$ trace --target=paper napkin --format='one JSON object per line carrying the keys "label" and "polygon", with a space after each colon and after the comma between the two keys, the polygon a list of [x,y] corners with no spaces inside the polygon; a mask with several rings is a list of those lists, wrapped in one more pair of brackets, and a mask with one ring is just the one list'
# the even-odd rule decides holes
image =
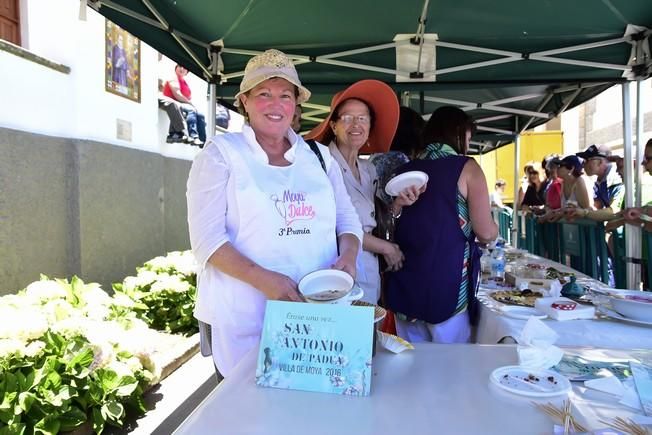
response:
{"label": "paper napkin", "polygon": [[540,320],[535,318],[530,318],[526,323],[517,340],[518,344],[517,349],[519,360],[519,365],[531,369],[547,369],[554,366],[560,362],[563,356],[563,351],[558,347],[553,345],[558,338],[557,333],[547,326]]}

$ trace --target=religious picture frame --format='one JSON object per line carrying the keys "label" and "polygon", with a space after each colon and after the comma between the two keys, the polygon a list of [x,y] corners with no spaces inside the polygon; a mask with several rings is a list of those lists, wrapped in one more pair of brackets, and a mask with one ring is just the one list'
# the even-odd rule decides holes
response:
{"label": "religious picture frame", "polygon": [[127,98],[140,104],[141,96],[140,51],[140,40],[110,21],[105,19],[105,91]]}

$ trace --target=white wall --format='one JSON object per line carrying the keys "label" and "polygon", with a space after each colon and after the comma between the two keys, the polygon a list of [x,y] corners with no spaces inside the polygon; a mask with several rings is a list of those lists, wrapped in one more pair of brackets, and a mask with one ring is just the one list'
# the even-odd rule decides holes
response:
{"label": "white wall", "polygon": [[[4,51],[0,51],[0,82],[5,84],[0,95],[0,126],[18,130],[55,136],[85,139],[163,154],[169,157],[191,160],[199,149],[181,144],[166,144],[167,118],[157,105],[159,64],[157,51],[141,42],[141,99],[140,103],[106,92],[104,86],[104,46],[105,18],[87,7],[87,21],[79,21],[79,1],[21,0],[21,24],[23,32],[22,47],[46,59],[70,67],[70,74],[65,74]],[[198,108],[206,113],[206,82],[194,76],[188,79]],[[131,124],[132,137],[130,141],[117,138],[117,120],[125,121]]]}
{"label": "white wall", "polygon": [[[622,86],[617,85],[611,88],[601,94],[595,99],[596,103],[595,112],[593,115],[593,128],[597,129],[622,122]],[[643,102],[642,107],[644,113],[652,111],[652,80],[648,79],[642,83]],[[636,113],[636,83],[632,82],[630,85],[631,107],[632,116],[634,117]]]}

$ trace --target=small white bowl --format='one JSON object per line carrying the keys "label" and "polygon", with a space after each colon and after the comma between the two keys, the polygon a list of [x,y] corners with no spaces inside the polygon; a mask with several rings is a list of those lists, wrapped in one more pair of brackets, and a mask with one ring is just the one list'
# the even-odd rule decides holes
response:
{"label": "small white bowl", "polygon": [[354,295],[351,295],[354,282],[353,278],[347,273],[339,270],[331,269],[325,269],[310,273],[302,278],[297,286],[300,292],[309,302],[322,303],[349,303],[362,297],[362,290],[358,288]]}
{"label": "small white bowl", "polygon": [[360,300],[364,296],[364,292],[358,285],[354,285],[351,291],[345,296],[338,299],[331,300],[325,301],[318,301],[313,299],[305,298],[309,303],[320,304],[335,304],[350,305],[354,302]]}
{"label": "small white bowl", "polygon": [[626,317],[636,320],[648,322],[652,322],[652,294],[648,292],[644,292],[635,290],[624,290],[614,291],[609,291],[610,300],[614,310]]}

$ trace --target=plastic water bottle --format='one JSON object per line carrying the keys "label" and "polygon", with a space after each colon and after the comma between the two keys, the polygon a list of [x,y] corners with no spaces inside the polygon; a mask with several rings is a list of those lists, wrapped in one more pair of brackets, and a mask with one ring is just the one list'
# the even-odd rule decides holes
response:
{"label": "plastic water bottle", "polygon": [[484,248],[481,249],[482,254],[480,259],[481,269],[482,273],[489,274],[491,271],[491,255],[488,249]]}
{"label": "plastic water bottle", "polygon": [[505,277],[505,268],[506,260],[504,250],[504,244],[499,242],[496,246],[491,255],[491,276],[494,280],[499,281],[503,281]]}

